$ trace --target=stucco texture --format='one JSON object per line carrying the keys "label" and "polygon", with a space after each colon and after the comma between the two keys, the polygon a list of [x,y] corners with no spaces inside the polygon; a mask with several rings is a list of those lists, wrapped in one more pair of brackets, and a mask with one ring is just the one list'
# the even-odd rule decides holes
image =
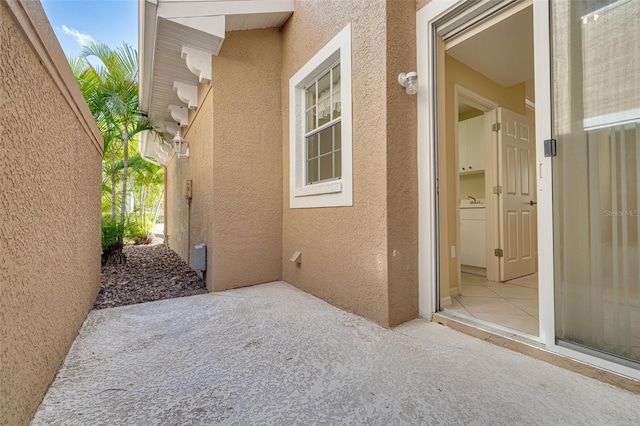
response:
{"label": "stucco texture", "polygon": [[[174,157],[168,166],[167,181],[168,232],[170,245],[186,260],[190,259],[192,247],[199,243],[207,243],[208,265],[205,278],[209,290],[221,290],[277,280],[281,275],[282,208],[281,119],[280,90],[280,34],[278,28],[227,33],[220,54],[213,59],[213,79],[209,86],[200,85],[200,92],[205,93],[196,112],[190,112],[190,124],[184,136],[189,143],[191,157],[178,159]],[[193,181],[193,195],[190,218],[184,191],[186,178]]]}
{"label": "stucco texture", "polygon": [[[324,0],[320,1],[296,1],[294,13],[282,30],[282,110],[284,182],[283,215],[283,279],[288,282],[333,304],[371,319],[385,326],[393,325],[417,316],[417,220],[416,99],[406,95],[397,82],[397,73],[415,70],[415,2],[388,2],[380,0],[346,2]],[[353,207],[294,209],[289,208],[289,105],[288,100],[289,78],[349,22],[352,28]],[[288,260],[295,251],[302,252],[302,263],[298,265]]]}
{"label": "stucco texture", "polygon": [[[21,28],[6,3],[2,2],[0,8],[0,77],[1,85],[0,112],[0,284],[1,373],[0,378],[0,424],[28,424],[56,373],[92,305],[100,286],[100,217],[101,143],[78,116],[79,105],[87,112],[88,108],[70,101],[66,93],[73,92],[83,101],[77,85],[71,89],[60,87],[60,80],[71,86],[76,83],[39,3],[27,2],[23,25],[31,24],[26,17],[30,12],[34,27]],[[54,61],[57,70],[44,65],[37,53],[52,48],[46,61]],[[45,42],[36,49],[25,34],[39,34]]]}

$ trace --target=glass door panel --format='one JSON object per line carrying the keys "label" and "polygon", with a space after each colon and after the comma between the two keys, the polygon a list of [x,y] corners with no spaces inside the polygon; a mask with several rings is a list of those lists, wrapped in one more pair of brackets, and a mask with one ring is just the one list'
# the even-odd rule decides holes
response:
{"label": "glass door panel", "polygon": [[560,345],[566,343],[626,360],[637,367],[640,360],[640,229],[638,221],[640,206],[640,11],[640,0],[596,0],[574,1],[558,0],[551,3],[553,95],[553,130],[558,146],[558,156],[553,159],[554,215],[555,311],[556,337]]}

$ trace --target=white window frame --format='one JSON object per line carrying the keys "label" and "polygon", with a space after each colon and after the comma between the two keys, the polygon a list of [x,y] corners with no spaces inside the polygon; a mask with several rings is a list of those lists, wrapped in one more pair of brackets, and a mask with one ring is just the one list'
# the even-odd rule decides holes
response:
{"label": "white window frame", "polygon": [[[351,25],[347,24],[337,35],[324,46],[289,80],[290,142],[290,208],[305,208],[353,206],[352,154],[352,104],[351,81]],[[306,183],[305,130],[305,88],[337,61],[340,61],[341,75],[341,140],[342,176],[338,179],[309,184]]]}

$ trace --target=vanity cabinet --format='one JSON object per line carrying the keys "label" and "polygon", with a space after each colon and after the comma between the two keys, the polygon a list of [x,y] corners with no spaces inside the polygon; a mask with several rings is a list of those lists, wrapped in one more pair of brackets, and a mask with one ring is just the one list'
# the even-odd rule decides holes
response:
{"label": "vanity cabinet", "polygon": [[484,206],[472,206],[460,207],[460,264],[476,267],[486,268],[486,210]]}
{"label": "vanity cabinet", "polygon": [[468,173],[484,171],[485,167],[484,142],[484,116],[480,116],[458,122],[459,161],[459,173]]}

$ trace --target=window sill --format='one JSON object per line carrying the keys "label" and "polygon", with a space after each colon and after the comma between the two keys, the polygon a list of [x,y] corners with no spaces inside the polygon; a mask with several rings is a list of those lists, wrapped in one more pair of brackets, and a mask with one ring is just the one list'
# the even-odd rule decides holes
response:
{"label": "window sill", "polygon": [[327,182],[309,185],[301,188],[296,189],[294,195],[296,197],[304,197],[325,194],[331,194],[338,193],[342,191],[342,181],[330,181],[332,182]]}

